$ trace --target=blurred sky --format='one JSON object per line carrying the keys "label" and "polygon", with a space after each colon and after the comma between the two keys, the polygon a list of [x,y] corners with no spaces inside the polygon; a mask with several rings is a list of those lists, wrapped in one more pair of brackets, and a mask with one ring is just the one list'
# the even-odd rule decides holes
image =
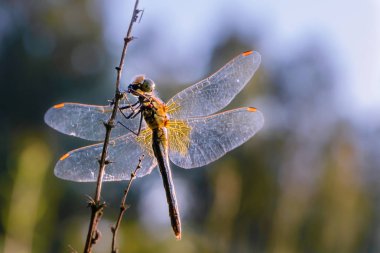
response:
{"label": "blurred sky", "polygon": [[[380,2],[376,0],[356,1],[352,0],[316,1],[304,1],[300,0],[280,1],[271,0],[265,1],[248,0],[226,1],[202,1],[180,2],[147,0],[141,2],[141,8],[144,8],[143,25],[136,28],[135,36],[161,42],[145,49],[146,59],[136,66],[136,71],[145,71],[149,75],[156,75],[154,68],[159,65],[170,69],[177,80],[185,81],[196,80],[206,75],[212,48],[230,35],[230,31],[236,32],[257,47],[253,48],[262,54],[262,64],[269,68],[273,62],[280,61],[287,58],[296,52],[303,41],[314,40],[323,45],[325,50],[331,55],[331,60],[335,66],[336,90],[336,107],[342,116],[351,118],[355,121],[370,120],[380,120],[371,116],[380,110],[380,27]],[[120,39],[130,16],[126,11],[131,9],[131,1],[114,0],[105,2],[98,1],[102,13],[104,29],[104,37],[111,53],[118,55],[115,45],[121,45]],[[256,30],[260,31],[260,37],[256,38]]]}
{"label": "blurred sky", "polygon": [[[352,1],[335,0],[307,1],[295,0],[281,1],[267,0],[199,1],[140,0],[140,7],[144,12],[141,23],[135,25],[133,34],[138,39],[130,44],[121,85],[127,85],[134,75],[143,73],[155,80],[164,98],[206,77],[236,55],[244,51],[254,49],[262,54],[262,63],[252,82],[233,102],[233,106],[254,106],[263,111],[266,122],[264,127],[255,138],[205,169],[191,172],[173,169],[183,219],[189,235],[185,240],[192,245],[208,245],[197,242],[193,238],[203,238],[212,243],[219,240],[209,240],[214,228],[218,239],[224,241],[222,228],[233,232],[230,238],[232,245],[239,245],[241,239],[233,237],[243,233],[248,246],[266,249],[292,241],[291,235],[298,235],[300,245],[306,244],[307,249],[323,245],[315,233],[327,236],[334,243],[344,244],[344,232],[353,232],[350,242],[363,237],[361,249],[370,244],[376,253],[380,247],[380,183],[379,168],[380,90],[380,0]],[[82,196],[93,192],[93,185],[66,182],[52,176],[54,163],[65,152],[89,143],[59,134],[44,124],[43,115],[50,106],[59,102],[104,103],[113,95],[115,75],[114,67],[118,63],[133,4],[131,0],[92,0],[72,1],[49,0],[35,3],[16,1],[0,3],[0,47],[1,65],[0,85],[4,90],[0,108],[0,185],[6,189],[1,191],[0,200],[26,213],[25,220],[30,221],[30,211],[17,206],[23,202],[15,197],[11,200],[8,193],[32,181],[28,174],[41,167],[35,153],[44,159],[46,180],[38,178],[28,190],[37,190],[35,206],[50,207],[51,221],[36,211],[35,221],[45,222],[47,229],[40,229],[36,242],[48,245],[54,236],[50,252],[58,252],[55,248],[66,249],[66,242],[77,240],[77,245],[82,245],[83,234],[72,232],[88,226],[88,214]],[[141,232],[133,219],[141,216],[144,228],[153,234],[170,238],[170,248],[174,245],[168,223],[166,200],[157,169],[154,176],[142,178],[136,186],[134,204],[126,226],[130,229],[136,224],[135,230],[124,233],[140,239],[143,247],[147,242],[145,232]],[[107,190],[103,191],[104,199],[111,202],[110,210],[118,205],[115,193],[120,193],[121,184],[107,184]],[[28,232],[30,246],[36,230],[33,223],[29,231],[20,226],[0,225],[0,249],[2,245],[1,232],[6,231],[10,236],[12,227]],[[238,210],[232,213],[231,224],[220,222],[222,215],[218,212],[236,205]],[[229,185],[235,177],[235,196],[228,201]],[[25,173],[24,182],[15,180],[18,170]],[[19,106],[13,106],[14,98],[8,95],[18,94]],[[315,239],[315,245],[307,246],[306,236]],[[357,218],[362,218],[363,229],[359,230],[356,225]],[[322,193],[321,203],[314,205],[315,197]],[[19,234],[14,233],[15,245],[19,244]],[[339,201],[352,202],[351,209]],[[34,137],[27,142],[21,141],[29,135]],[[19,216],[15,213],[12,220],[19,222]],[[57,227],[64,229],[50,234]],[[318,217],[325,212],[327,219]],[[22,160],[25,151],[28,159]],[[220,202],[214,200],[211,191]],[[369,210],[375,210],[372,218]],[[341,216],[343,212],[352,216]],[[27,194],[24,199],[31,201]],[[22,162],[17,166],[20,157]]]}

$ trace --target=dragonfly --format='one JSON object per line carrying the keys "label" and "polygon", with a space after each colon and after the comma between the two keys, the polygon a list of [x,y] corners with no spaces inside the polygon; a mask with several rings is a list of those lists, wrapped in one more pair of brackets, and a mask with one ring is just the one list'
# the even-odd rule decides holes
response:
{"label": "dragonfly", "polygon": [[[143,154],[144,158],[136,177],[142,177],[151,173],[154,168],[158,167],[162,178],[169,210],[169,216],[174,233],[177,238],[181,239],[181,220],[172,177],[170,161],[180,167],[187,169],[204,166],[220,158],[230,151],[243,144],[256,134],[262,127],[264,123],[264,118],[262,113],[254,107],[243,107],[221,112],[246,85],[250,81],[260,64],[261,56],[257,51],[248,51],[238,55],[212,75],[178,93],[165,103],[156,95],[155,84],[152,80],[142,75],[136,76],[124,93],[131,97],[126,96],[118,111],[116,118],[119,123],[112,131],[107,155],[110,162],[107,166],[103,177],[103,181],[114,181],[129,180],[134,169],[133,162],[138,161]],[[105,131],[104,123],[109,119],[112,109],[112,104],[103,106],[74,103],[61,103],[52,107],[45,113],[44,120],[49,126],[62,133],[92,141],[102,141],[105,136]],[[98,143],[73,150],[63,155],[55,165],[54,174],[61,179],[79,182],[92,182],[97,181],[98,171],[98,160],[102,152],[103,143]],[[131,105],[130,98],[135,98],[135,102]]]}

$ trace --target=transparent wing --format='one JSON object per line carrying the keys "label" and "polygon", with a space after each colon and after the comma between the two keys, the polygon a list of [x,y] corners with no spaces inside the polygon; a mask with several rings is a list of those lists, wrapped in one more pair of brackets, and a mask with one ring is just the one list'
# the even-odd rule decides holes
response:
{"label": "transparent wing", "polygon": [[206,117],[192,118],[185,121],[190,129],[189,142],[186,152],[180,152],[176,145],[169,144],[169,155],[172,162],[177,165],[184,168],[191,168],[203,166],[212,162],[218,159],[228,152],[244,143],[253,136],[256,132],[262,128],[264,121],[262,113],[253,108],[247,107],[232,110]]}
{"label": "transparent wing", "polygon": [[[137,173],[138,178],[144,176],[150,173],[156,165],[156,159],[148,152],[149,147],[144,146],[141,142],[138,142],[135,135],[131,133],[128,134],[112,140],[111,139],[108,151],[108,159],[111,163],[107,165],[104,177],[104,181],[118,181],[130,179],[130,174],[135,169],[142,154],[145,154],[140,167]],[[97,180],[99,165],[98,160],[101,155],[103,143],[92,145],[80,148],[69,152],[60,158],[55,167],[54,172],[57,177],[67,180],[81,182],[92,182]]]}
{"label": "transparent wing", "polygon": [[209,77],[183,90],[170,99],[167,104],[168,108],[168,112],[173,118],[180,119],[185,119],[189,117],[197,117],[210,115],[222,109],[229,104],[232,100],[243,88],[252,77],[259,66],[261,59],[260,53],[250,51],[241,54],[233,59],[218,71]]}
{"label": "transparent wing", "polygon": [[[48,125],[56,130],[65,134],[78,137],[84,139],[94,141],[100,141],[104,139],[105,135],[105,128],[102,122],[106,122],[110,117],[112,110],[112,106],[101,106],[73,103],[62,103],[52,107],[45,113],[44,120]],[[116,120],[121,122],[129,128],[137,132],[139,125],[139,116],[133,119],[125,119],[119,111],[117,114]],[[129,131],[118,123],[111,132],[111,138],[117,137],[128,133]]]}

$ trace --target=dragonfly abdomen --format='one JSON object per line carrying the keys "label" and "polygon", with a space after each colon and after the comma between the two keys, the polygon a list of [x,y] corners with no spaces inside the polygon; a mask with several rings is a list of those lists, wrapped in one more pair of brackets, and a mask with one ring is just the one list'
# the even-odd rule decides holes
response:
{"label": "dragonfly abdomen", "polygon": [[152,147],[156,158],[158,163],[159,168],[162,178],[165,190],[168,205],[169,209],[169,214],[171,222],[172,227],[175,235],[177,239],[181,239],[181,227],[180,216],[177,202],[175,192],[174,184],[172,179],[171,170],[169,162],[168,151],[168,139],[167,130],[164,126],[163,128],[154,129],[152,137]]}

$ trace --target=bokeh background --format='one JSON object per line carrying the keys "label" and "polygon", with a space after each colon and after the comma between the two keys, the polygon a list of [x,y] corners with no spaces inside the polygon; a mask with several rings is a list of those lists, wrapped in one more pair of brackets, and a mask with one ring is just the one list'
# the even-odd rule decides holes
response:
{"label": "bokeh background", "polygon": [[[122,83],[126,85],[134,75],[144,73],[156,81],[160,95],[165,100],[189,85],[207,76],[240,52],[254,49],[262,54],[262,65],[252,80],[229,108],[240,106],[255,106],[263,112],[266,120],[264,128],[252,139],[226,156],[204,168],[186,170],[174,167],[173,172],[183,219],[183,239],[176,242],[170,227],[163,187],[158,171],[135,181],[128,199],[129,207],[119,235],[119,245],[122,252],[330,252],[380,252],[380,3],[376,0],[267,1],[247,0],[225,1],[168,1],[141,0],[140,8],[145,9],[141,22],[135,25],[134,34],[137,38],[129,47]],[[87,196],[93,196],[95,185],[62,181],[53,175],[54,164],[61,155],[88,142],[63,135],[47,127],[43,121],[44,111],[58,102],[73,102],[104,104],[113,97],[116,74],[114,68],[118,63],[132,8],[133,2],[124,0],[96,1],[72,0],[18,1],[0,1],[0,252],[82,252],[90,214],[86,206]],[[110,227],[116,218],[120,199],[126,182],[104,184],[103,199],[108,205],[100,227],[103,236],[95,248],[95,252],[110,252]]]}

